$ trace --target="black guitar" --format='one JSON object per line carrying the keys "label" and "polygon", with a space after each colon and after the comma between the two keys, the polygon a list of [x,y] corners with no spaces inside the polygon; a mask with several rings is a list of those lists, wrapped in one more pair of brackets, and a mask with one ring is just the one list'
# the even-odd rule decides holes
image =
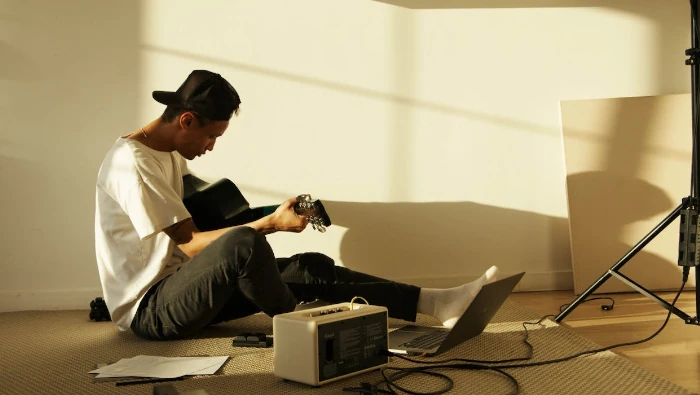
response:
{"label": "black guitar", "polygon": [[[212,230],[249,223],[272,213],[277,209],[278,205],[255,207],[251,208],[248,202],[234,183],[227,179],[221,179],[212,183],[208,183],[192,175],[183,176],[184,192],[183,203],[192,216],[195,226],[201,231]],[[311,199],[310,195],[298,195],[294,210],[298,215],[308,217],[313,229],[323,232],[331,225],[331,221],[321,201]]]}

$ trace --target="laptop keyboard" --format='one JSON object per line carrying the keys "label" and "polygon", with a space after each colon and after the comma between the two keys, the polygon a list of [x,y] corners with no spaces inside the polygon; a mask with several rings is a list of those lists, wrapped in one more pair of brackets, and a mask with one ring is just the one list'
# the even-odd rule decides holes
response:
{"label": "laptop keyboard", "polygon": [[402,344],[398,347],[427,349],[431,349],[441,344],[446,337],[450,333],[447,331],[436,331],[418,337],[408,342]]}

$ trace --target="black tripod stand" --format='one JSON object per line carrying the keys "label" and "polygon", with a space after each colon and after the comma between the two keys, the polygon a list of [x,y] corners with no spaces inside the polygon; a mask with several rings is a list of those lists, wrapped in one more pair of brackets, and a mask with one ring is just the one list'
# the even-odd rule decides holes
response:
{"label": "black tripod stand", "polygon": [[696,283],[696,313],[700,311],[700,290],[697,286],[700,282],[700,273],[697,268],[700,263],[700,222],[698,216],[700,209],[700,183],[698,179],[700,172],[698,157],[700,150],[700,120],[698,116],[698,103],[700,83],[700,37],[698,23],[698,17],[700,10],[698,0],[690,0],[691,18],[691,38],[692,48],[686,50],[687,59],[685,63],[691,66],[692,131],[693,145],[691,176],[691,195],[682,199],[682,203],[675,209],[583,293],[554,318],[556,322],[560,322],[573,310],[605,282],[613,276],[622,281],[629,286],[653,300],[682,319],[688,324],[700,325],[698,316],[692,317],[675,307],[623,274],[619,272],[621,268],[673,221],[680,217],[680,228],[678,265],[683,266],[683,282],[687,281],[690,269],[694,268]]}

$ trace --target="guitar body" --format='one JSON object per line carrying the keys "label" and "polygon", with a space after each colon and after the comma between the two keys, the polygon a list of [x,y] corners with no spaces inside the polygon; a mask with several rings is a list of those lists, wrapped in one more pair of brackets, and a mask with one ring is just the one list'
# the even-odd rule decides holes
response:
{"label": "guitar body", "polygon": [[195,226],[201,231],[209,231],[249,223],[274,212],[277,206],[271,206],[252,208],[234,183],[227,179],[220,179],[213,183],[208,183],[192,175],[183,176],[184,194],[183,203],[192,216]]}
{"label": "guitar body", "polygon": [[[279,205],[255,207],[251,208],[248,202],[234,183],[227,179],[221,179],[213,183],[208,183],[191,174],[183,177],[184,193],[183,203],[191,215],[196,227],[201,231],[214,230],[249,223],[273,213]],[[314,229],[324,232],[326,227],[332,224],[320,200],[311,200],[308,195],[300,195],[294,208],[297,214],[307,216]]]}

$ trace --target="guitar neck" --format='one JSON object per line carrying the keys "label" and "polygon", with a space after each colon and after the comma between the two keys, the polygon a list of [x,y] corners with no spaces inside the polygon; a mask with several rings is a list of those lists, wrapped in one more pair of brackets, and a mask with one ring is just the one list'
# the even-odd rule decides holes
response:
{"label": "guitar neck", "polygon": [[[251,207],[235,184],[227,179],[222,179],[210,184],[192,175],[187,175],[182,178],[185,191],[183,201],[198,229],[202,231],[206,231],[246,224],[267,216],[275,211],[280,205]],[[324,232],[326,227],[330,226],[331,222],[320,200],[311,200],[310,195],[298,195],[294,210],[298,215],[308,217],[314,229]]]}

